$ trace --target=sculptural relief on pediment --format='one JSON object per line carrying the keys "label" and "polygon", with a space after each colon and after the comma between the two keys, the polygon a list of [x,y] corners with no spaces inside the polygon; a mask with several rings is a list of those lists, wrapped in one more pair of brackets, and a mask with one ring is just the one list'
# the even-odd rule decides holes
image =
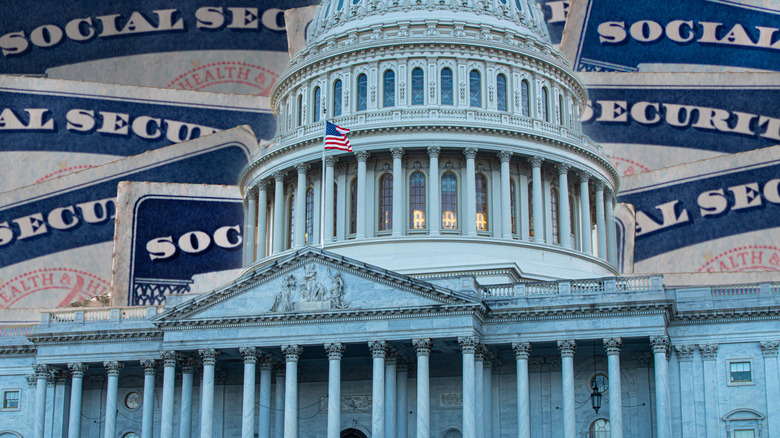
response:
{"label": "sculptural relief on pediment", "polygon": [[281,289],[274,297],[274,302],[268,311],[273,312],[287,312],[296,310],[301,311],[336,309],[345,309],[349,307],[349,303],[344,299],[345,291],[344,280],[340,271],[326,268],[329,282],[318,279],[318,271],[315,264],[307,264],[298,279],[292,273],[284,277],[281,284]]}

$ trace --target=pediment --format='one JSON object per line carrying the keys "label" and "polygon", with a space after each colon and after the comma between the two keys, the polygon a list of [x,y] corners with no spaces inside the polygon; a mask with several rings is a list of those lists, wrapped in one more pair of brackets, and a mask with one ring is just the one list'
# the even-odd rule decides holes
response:
{"label": "pediment", "polygon": [[228,320],[243,321],[268,318],[289,318],[304,315],[329,314],[336,312],[374,312],[386,309],[417,309],[435,306],[444,306],[479,303],[475,298],[456,293],[448,289],[321,250],[308,248],[245,274],[229,285],[166,310],[154,320],[164,325],[169,321],[195,320],[220,321]]}

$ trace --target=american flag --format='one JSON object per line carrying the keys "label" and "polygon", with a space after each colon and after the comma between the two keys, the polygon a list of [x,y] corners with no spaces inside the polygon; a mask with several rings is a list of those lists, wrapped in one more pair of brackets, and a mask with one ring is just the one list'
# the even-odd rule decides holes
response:
{"label": "american flag", "polygon": [[325,122],[325,149],[337,149],[352,152],[352,147],[346,135],[350,130],[338,126],[329,122]]}

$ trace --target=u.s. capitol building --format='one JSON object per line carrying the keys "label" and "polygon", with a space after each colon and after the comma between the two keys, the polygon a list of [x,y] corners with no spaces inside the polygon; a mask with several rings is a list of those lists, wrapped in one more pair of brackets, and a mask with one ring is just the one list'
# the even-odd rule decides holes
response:
{"label": "u.s. capitol building", "polygon": [[[614,207],[620,179],[604,150],[581,133],[579,116],[587,97],[583,83],[549,41],[538,4],[527,0],[325,0],[308,28],[307,43],[281,77],[272,99],[277,116],[277,137],[250,163],[239,182],[245,198],[244,273],[230,284],[207,294],[168,296],[167,306],[44,310],[39,325],[4,332],[0,340],[0,437],[369,437],[373,438],[536,437],[679,437],[780,438],[780,372],[778,365],[780,283],[670,289],[657,277],[619,277],[618,241],[624,234],[615,228]],[[323,160],[324,120],[349,129],[354,152],[329,151]]]}

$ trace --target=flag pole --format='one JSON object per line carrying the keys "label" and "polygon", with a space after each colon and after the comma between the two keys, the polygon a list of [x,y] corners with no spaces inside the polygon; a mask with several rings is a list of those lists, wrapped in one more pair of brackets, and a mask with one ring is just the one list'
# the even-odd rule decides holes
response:
{"label": "flag pole", "polygon": [[325,194],[327,193],[326,186],[326,172],[325,167],[326,149],[327,123],[327,112],[326,108],[323,108],[323,129],[322,162],[321,179],[322,177],[321,190],[320,223],[320,245],[321,249],[324,249],[324,232],[325,228],[324,224],[325,214]]}

